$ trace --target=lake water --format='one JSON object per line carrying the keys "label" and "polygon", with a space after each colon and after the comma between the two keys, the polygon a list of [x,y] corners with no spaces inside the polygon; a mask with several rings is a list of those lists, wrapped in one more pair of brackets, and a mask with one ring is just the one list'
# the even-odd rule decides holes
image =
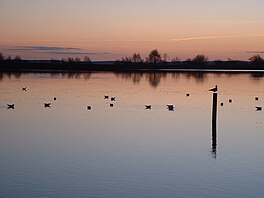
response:
{"label": "lake water", "polygon": [[[136,197],[242,197],[264,197],[264,111],[256,111],[255,106],[264,106],[264,73],[249,74],[205,73],[188,73],[51,73],[0,74],[0,197]],[[218,85],[217,139],[212,140],[212,93],[206,90]],[[105,100],[103,95],[116,96],[116,101]],[[167,103],[175,106],[174,112],[166,109]],[[152,110],[145,110],[145,104],[152,104]],[[7,103],[15,105],[15,109],[7,109]],[[51,108],[44,108],[44,102],[51,103]],[[91,105],[92,111],[87,111],[87,105]],[[28,91],[21,91],[26,86]],[[225,106],[219,106],[222,101]],[[254,100],[257,95],[259,100]],[[227,102],[232,98],[232,103]],[[190,96],[186,97],[187,92]],[[110,107],[111,102],[114,106]]]}

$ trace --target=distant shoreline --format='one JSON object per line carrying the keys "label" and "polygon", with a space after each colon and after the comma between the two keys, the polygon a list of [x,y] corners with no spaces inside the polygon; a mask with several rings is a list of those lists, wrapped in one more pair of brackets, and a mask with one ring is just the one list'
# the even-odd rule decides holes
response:
{"label": "distant shoreline", "polygon": [[37,61],[22,60],[18,61],[2,61],[0,64],[0,71],[3,72],[40,72],[38,71],[55,72],[87,71],[94,72],[98,71],[129,72],[142,72],[146,71],[153,72],[182,72],[196,72],[236,72],[264,72],[264,64],[253,64],[249,62],[245,61],[209,61],[201,63],[178,62],[174,63],[170,62],[156,63],[135,63],[113,62],[110,61],[106,62],[95,62],[87,63],[83,62],[73,63],[66,62],[46,61]]}

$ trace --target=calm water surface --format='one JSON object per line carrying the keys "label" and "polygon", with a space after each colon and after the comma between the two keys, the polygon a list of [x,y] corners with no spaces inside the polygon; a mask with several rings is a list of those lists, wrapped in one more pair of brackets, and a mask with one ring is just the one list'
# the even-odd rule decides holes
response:
{"label": "calm water surface", "polygon": [[[1,74],[0,80],[0,197],[162,197],[264,197],[264,112],[255,112],[255,106],[264,106],[264,74],[178,73],[111,73],[29,74]],[[217,145],[212,145],[212,93],[206,91],[217,83],[219,87],[218,100]],[[115,96],[114,108],[109,108],[110,100],[104,100],[104,95]],[[166,104],[174,104],[176,110],[170,113],[166,108]],[[6,103],[15,103],[15,110],[7,109]],[[152,110],[145,110],[144,104],[152,104]],[[51,102],[51,108],[44,108],[44,102]],[[87,105],[93,106],[91,112],[86,109]],[[25,92],[21,91],[24,86],[29,89]],[[229,98],[233,98],[233,103],[228,103]],[[224,107],[219,106],[220,102],[224,102]],[[255,96],[259,96],[259,101],[255,101]],[[186,93],[190,93],[190,97],[186,97]]]}

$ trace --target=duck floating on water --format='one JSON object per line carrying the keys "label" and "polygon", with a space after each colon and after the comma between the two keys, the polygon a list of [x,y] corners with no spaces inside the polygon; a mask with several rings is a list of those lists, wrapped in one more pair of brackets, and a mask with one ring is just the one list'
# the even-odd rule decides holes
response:
{"label": "duck floating on water", "polygon": [[51,103],[44,103],[44,107],[46,108],[51,107]]}
{"label": "duck floating on water", "polygon": [[151,109],[151,105],[145,105],[145,109]]}
{"label": "duck floating on water", "polygon": [[7,104],[7,108],[10,109],[14,109],[15,107],[15,105],[13,104]]}
{"label": "duck floating on water", "polygon": [[256,107],[256,111],[262,111],[262,107],[258,106]]}
{"label": "duck floating on water", "polygon": [[174,111],[174,105],[167,105],[167,109],[170,111]]}

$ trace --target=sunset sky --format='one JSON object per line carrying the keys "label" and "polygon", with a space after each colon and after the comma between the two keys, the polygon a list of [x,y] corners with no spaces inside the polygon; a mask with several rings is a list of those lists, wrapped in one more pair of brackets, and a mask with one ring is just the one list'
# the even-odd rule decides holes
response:
{"label": "sunset sky", "polygon": [[254,54],[264,55],[264,0],[223,0],[219,1],[207,0],[81,0],[0,0],[0,51],[5,55],[20,55],[25,59],[43,59],[90,56],[92,60],[113,60],[139,52],[144,58],[151,49],[157,49],[162,53],[167,53],[171,59],[177,56],[182,60],[200,53],[206,54],[211,60],[218,59],[226,60],[228,58],[246,60]]}

